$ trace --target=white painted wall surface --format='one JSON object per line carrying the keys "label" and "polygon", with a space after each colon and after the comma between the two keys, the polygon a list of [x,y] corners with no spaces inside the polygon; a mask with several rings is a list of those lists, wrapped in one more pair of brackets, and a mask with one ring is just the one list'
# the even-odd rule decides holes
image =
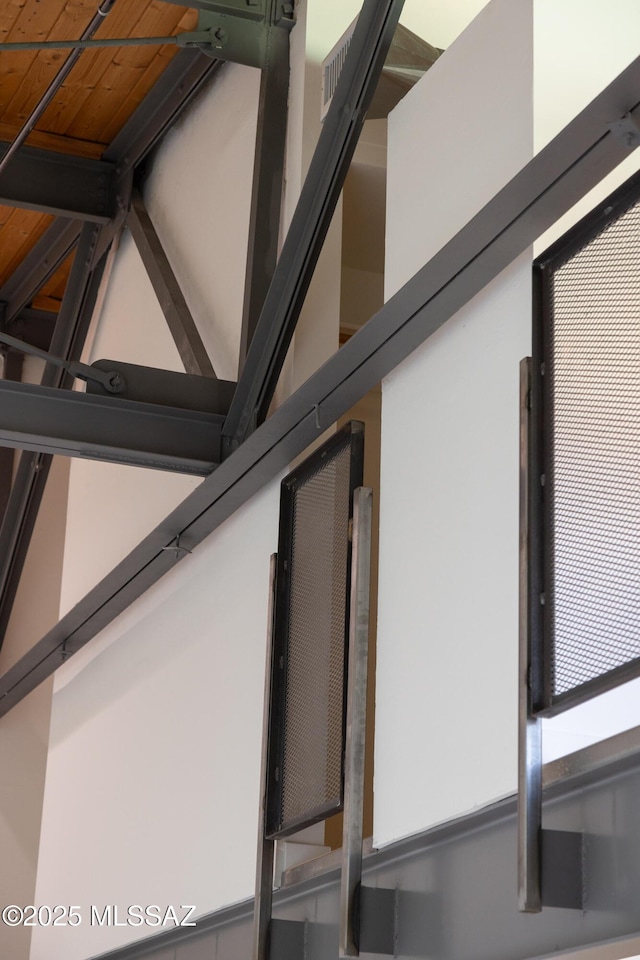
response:
{"label": "white painted wall surface", "polygon": [[[0,860],[3,866],[0,872],[0,903],[4,905],[34,903],[41,818],[42,814],[53,680],[47,680],[0,720]],[[0,655],[0,673],[4,674],[57,620],[62,561],[69,462],[64,458],[55,458],[52,466]],[[0,957],[12,960],[28,960],[32,928],[0,925]]]}
{"label": "white painted wall surface", "polygon": [[[640,54],[640,4],[635,0],[540,0],[534,0],[534,143],[536,152],[542,149],[553,137],[633,60]],[[536,256],[629,177],[640,168],[640,151],[636,150],[565,216],[558,221],[535,245]]]}
{"label": "white painted wall surface", "polygon": [[91,927],[89,905],[195,904],[198,915],[252,895],[254,883],[268,591],[269,555],[276,549],[279,485],[275,481],[231,518],[194,552],[103,632],[101,651],[80,673],[74,660],[56,676],[36,900],[42,903],[80,904],[85,922],[79,928],[36,928],[30,960],[80,960],[157,931],[146,927]]}
{"label": "white painted wall surface", "polygon": [[[375,777],[374,840],[379,845],[421,830],[514,790],[516,779],[518,507],[518,363],[530,350],[530,256],[524,254],[383,382],[381,504]],[[386,296],[391,296],[532,157],[532,0],[492,0],[389,117]]]}

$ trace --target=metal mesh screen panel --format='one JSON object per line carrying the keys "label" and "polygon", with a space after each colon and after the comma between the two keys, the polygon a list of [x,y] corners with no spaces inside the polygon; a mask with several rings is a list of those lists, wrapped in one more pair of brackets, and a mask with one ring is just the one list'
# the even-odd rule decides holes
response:
{"label": "metal mesh screen panel", "polygon": [[267,830],[270,836],[291,832],[341,809],[343,797],[344,736],[351,551],[351,524],[354,489],[362,484],[363,425],[354,421],[333,437],[283,481],[278,558],[278,581],[274,641]]}
{"label": "metal mesh screen panel", "polygon": [[554,699],[640,658],[640,202],[635,202],[588,240],[583,247],[550,271],[548,292],[551,320],[546,381],[550,391],[551,439],[550,477],[546,477],[551,493],[550,567],[547,590],[551,644],[551,693]]}
{"label": "metal mesh screen panel", "polygon": [[285,821],[296,820],[308,812],[333,803],[339,804],[341,795],[344,694],[346,587],[348,581],[350,485],[350,446],[344,446],[307,479],[294,494],[291,573],[289,605],[287,681],[285,693],[283,766],[282,775],[282,816]]}

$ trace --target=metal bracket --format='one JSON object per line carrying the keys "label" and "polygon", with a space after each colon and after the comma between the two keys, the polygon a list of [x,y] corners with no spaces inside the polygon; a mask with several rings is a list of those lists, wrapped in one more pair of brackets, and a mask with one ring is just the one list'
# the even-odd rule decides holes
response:
{"label": "metal bracket", "polygon": [[230,381],[131,364],[109,359],[96,360],[88,369],[94,373],[88,380],[87,393],[104,395],[108,389],[101,381],[102,371],[107,371],[120,377],[123,384],[117,399],[131,400],[188,410],[225,415],[228,409],[235,390],[235,383]]}
{"label": "metal bracket", "polygon": [[614,137],[622,143],[626,148],[633,149],[640,145],[640,127],[631,115],[628,112],[622,119],[608,123],[607,126]]}
{"label": "metal bracket", "polygon": [[543,906],[570,909],[583,910],[583,834],[574,832],[551,830],[541,830],[541,897]]}
{"label": "metal bracket", "polygon": [[307,956],[308,924],[304,921],[296,921],[276,919],[271,919],[269,931],[269,956],[275,960],[306,960]]}
{"label": "metal bracket", "polygon": [[354,904],[353,925],[353,938],[360,952],[366,954],[370,953],[396,957],[398,905],[398,891],[393,889],[359,886]]}
{"label": "metal bracket", "polygon": [[[268,39],[270,30],[277,25],[262,21],[251,20],[239,16],[215,11],[201,10],[199,14],[198,31],[192,37],[208,36],[207,43],[197,43],[198,48],[204,53],[214,58],[263,69],[268,63]],[[285,18],[280,22],[293,26],[294,20]],[[180,39],[187,38],[185,42],[192,46],[188,39],[191,35],[183,34]]]}

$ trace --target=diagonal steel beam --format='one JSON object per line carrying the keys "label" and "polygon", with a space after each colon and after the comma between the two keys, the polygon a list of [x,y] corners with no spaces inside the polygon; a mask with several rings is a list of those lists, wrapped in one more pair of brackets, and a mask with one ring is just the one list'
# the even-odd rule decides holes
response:
{"label": "diagonal steel beam", "polygon": [[630,121],[640,124],[640,61],[639,57],[542,151],[340,349],[177,508],[0,679],[0,716],[9,710],[55,670],[71,654],[82,647],[179,561],[181,551],[165,550],[168,544],[179,542],[187,551],[195,547],[292,461],[326,429],[499,274],[630,153],[636,143],[617,135],[615,124],[628,113]]}
{"label": "diagonal steel beam", "polygon": [[223,61],[214,60],[199,51],[184,48],[175,56],[129,119],[104,152],[101,160],[115,163],[117,175],[122,176],[138,165],[162,138],[217,72]]}
{"label": "diagonal steel beam", "polygon": [[164,249],[138,190],[134,190],[127,223],[150,280],[187,373],[215,378],[215,372],[191,313]]}
{"label": "diagonal steel beam", "polygon": [[364,0],[346,60],[309,169],[255,332],[224,429],[226,454],[231,452],[266,416],[341,189],[400,16],[404,0]]}
{"label": "diagonal steel beam", "polygon": [[246,274],[240,347],[240,370],[242,368],[260,316],[278,259],[282,193],[285,161],[289,86],[289,32],[281,28],[273,27],[268,30],[266,65],[262,68],[258,113]]}
{"label": "diagonal steel beam", "polygon": [[0,289],[0,300],[4,305],[3,328],[8,327],[31,301],[40,288],[47,282],[75,247],[80,236],[81,226],[77,221],[59,218],[49,228],[16,270]]}

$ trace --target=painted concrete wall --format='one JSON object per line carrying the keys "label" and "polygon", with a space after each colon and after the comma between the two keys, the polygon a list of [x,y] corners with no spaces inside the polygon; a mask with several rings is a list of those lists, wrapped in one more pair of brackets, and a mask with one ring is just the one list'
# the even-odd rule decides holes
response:
{"label": "painted concrete wall", "polygon": [[[0,721],[0,858],[3,866],[0,872],[0,905],[34,903],[41,817],[42,812],[53,681],[46,681]],[[61,578],[69,461],[58,457],[52,467],[0,656],[0,670],[2,674],[21,657],[39,637],[57,622]],[[28,960],[32,929],[0,924],[0,956],[18,960]]]}
{"label": "painted concrete wall", "polygon": [[[517,361],[528,352],[529,262],[525,255],[387,379],[383,387],[383,456],[376,776],[376,840],[383,843],[515,790],[515,713],[517,522]],[[611,3],[535,0],[532,5],[490,3],[390,119],[386,295],[394,293],[528,158],[532,147],[538,151],[636,56],[640,8],[627,0]],[[635,682],[545,724],[545,759],[551,759],[640,723]],[[536,243],[537,254],[640,166],[636,152]],[[521,18],[520,29],[508,29],[503,44],[495,44],[509,18]],[[533,50],[523,26],[533,16]],[[413,481],[416,491],[411,501],[402,490]],[[481,34],[493,20],[493,39]],[[469,166],[468,145],[473,143],[473,164]],[[438,121],[438,138],[428,136]]]}
{"label": "painted concrete wall", "polygon": [[[518,525],[518,362],[530,349],[530,257],[523,255],[383,382],[380,554],[375,774],[374,843],[383,844],[513,791],[516,780],[517,591]],[[386,297],[393,295],[532,155],[532,0],[492,0],[389,117],[388,150]]]}
{"label": "painted concrete wall", "polygon": [[254,876],[268,590],[268,559],[277,542],[278,484],[272,483],[100,635],[97,651],[81,671],[73,660],[56,678],[36,897],[38,902],[79,904],[84,919],[81,928],[37,928],[33,940],[31,960],[71,960],[90,956],[157,931],[143,927],[91,926],[90,905],[120,904],[121,914],[131,904],[195,905],[197,915],[251,895]]}

